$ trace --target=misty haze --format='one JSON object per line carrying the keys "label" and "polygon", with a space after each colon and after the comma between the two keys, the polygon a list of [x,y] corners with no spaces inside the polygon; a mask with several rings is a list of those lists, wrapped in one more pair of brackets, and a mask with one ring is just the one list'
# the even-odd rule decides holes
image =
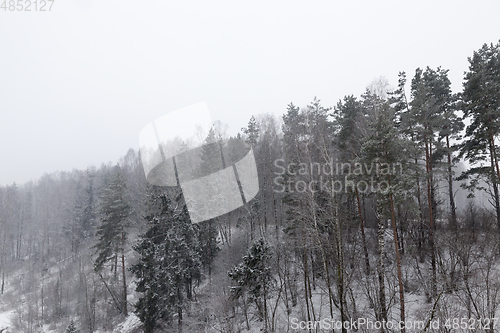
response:
{"label": "misty haze", "polygon": [[500,43],[497,26],[500,3],[482,0],[473,4],[457,2],[313,2],[309,3],[159,2],[55,0],[0,0],[0,152],[0,333],[327,332],[500,332]]}

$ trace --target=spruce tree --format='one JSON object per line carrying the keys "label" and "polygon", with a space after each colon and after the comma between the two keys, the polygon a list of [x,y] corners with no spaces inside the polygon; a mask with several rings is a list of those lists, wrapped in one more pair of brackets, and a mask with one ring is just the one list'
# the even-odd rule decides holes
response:
{"label": "spruce tree", "polygon": [[72,223],[67,227],[65,227],[65,231],[70,239],[73,252],[77,252],[82,241],[94,237],[96,219],[93,180],[93,175],[88,169],[86,176],[82,176],[77,185],[75,203],[73,214]]}
{"label": "spruce tree", "polygon": [[189,301],[192,297],[193,285],[201,279],[201,261],[198,237],[198,224],[192,224],[182,195],[174,188],[169,195],[158,188],[153,188],[150,197],[151,212],[146,218],[150,226],[146,233],[140,236],[140,240],[134,249],[139,254],[139,262],[131,268],[137,279],[137,286],[136,291],[143,294],[135,306],[135,312],[143,323],[146,333],[151,333],[161,323],[171,324],[175,313],[177,316],[178,326],[182,328],[183,314]]}
{"label": "spruce tree", "polygon": [[267,301],[271,295],[272,289],[275,283],[272,273],[271,267],[272,253],[271,247],[265,239],[260,238],[251,245],[247,253],[243,258],[243,262],[231,269],[228,274],[235,284],[231,289],[234,298],[239,298],[248,293],[248,302],[254,302],[260,317],[264,322],[267,329]]}
{"label": "spruce tree", "polygon": [[101,197],[101,203],[99,212],[101,225],[97,229],[98,242],[94,247],[98,255],[95,261],[95,270],[100,273],[107,262],[111,261],[115,279],[117,279],[118,260],[119,256],[121,263],[122,289],[121,299],[114,301],[120,304],[120,310],[123,315],[128,316],[127,305],[127,289],[125,259],[125,247],[127,239],[127,229],[129,222],[129,218],[132,210],[126,198],[126,185],[119,171],[118,170],[107,188],[105,188]]}
{"label": "spruce tree", "polygon": [[259,136],[259,132],[260,132],[258,123],[257,122],[255,116],[251,115],[253,116],[249,120],[247,128],[242,128],[242,132],[246,135],[246,142],[253,148],[255,148],[257,144]]}
{"label": "spruce tree", "polygon": [[212,272],[212,263],[220,249],[217,238],[218,232],[215,223],[214,219],[209,220],[198,223],[199,236],[200,258],[202,267],[208,271],[209,278],[211,278]]}

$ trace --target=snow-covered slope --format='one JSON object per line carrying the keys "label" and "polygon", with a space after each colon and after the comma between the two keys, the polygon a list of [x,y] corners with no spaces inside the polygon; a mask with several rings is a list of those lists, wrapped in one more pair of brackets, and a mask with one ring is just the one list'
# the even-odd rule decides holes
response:
{"label": "snow-covered slope", "polygon": [[14,313],[14,309],[10,311],[0,313],[0,330],[7,328],[9,328],[11,324],[11,317],[12,317]]}

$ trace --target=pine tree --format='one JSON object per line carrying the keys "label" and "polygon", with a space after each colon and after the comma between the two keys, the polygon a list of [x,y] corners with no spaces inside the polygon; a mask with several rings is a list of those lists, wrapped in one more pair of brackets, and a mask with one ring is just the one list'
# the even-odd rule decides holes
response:
{"label": "pine tree", "polygon": [[[345,269],[343,257],[342,220],[339,216],[338,211],[340,196],[334,196],[331,188],[315,188],[310,190],[298,191],[293,186],[285,186],[283,202],[286,206],[286,226],[284,230],[288,235],[294,237],[300,246],[301,257],[303,272],[303,282],[305,297],[305,304],[307,320],[314,320],[316,315],[312,295],[312,287],[315,283],[315,276],[319,267],[323,266],[326,275],[332,264],[336,266],[336,281],[342,321],[347,318]],[[328,120],[330,108],[323,108],[319,99],[315,98],[306,108],[302,110],[292,104],[288,105],[287,112],[283,117],[283,134],[285,161],[288,165],[283,175],[281,184],[318,184],[323,176],[316,172],[298,172],[300,163],[310,165],[315,162],[328,163],[334,158],[332,146],[333,137],[332,122]],[[327,280],[331,313],[334,299],[328,274]],[[328,232],[329,239],[334,239],[334,244],[330,245],[323,233]],[[328,260],[330,256],[335,256],[335,260]],[[261,204],[265,207],[264,200]],[[334,183],[331,178],[330,184]]]}
{"label": "pine tree", "polygon": [[[454,175],[453,169],[458,158],[452,156],[459,150],[460,144],[453,144],[451,140],[461,140],[461,132],[464,128],[464,124],[461,118],[457,115],[456,111],[458,107],[457,101],[458,97],[457,95],[451,95],[450,82],[447,78],[444,81],[447,86],[446,88],[447,102],[443,105],[445,109],[443,115],[442,124],[439,133],[439,139],[444,140],[442,153],[446,158],[448,190],[448,197],[450,209],[449,222],[450,228],[455,231],[458,229],[457,213],[457,209],[454,196],[454,191],[453,187]],[[438,154],[437,154],[440,159],[439,152]]]}
{"label": "pine tree", "polygon": [[406,83],[406,72],[399,72],[398,88],[390,94],[391,96],[389,101],[394,108],[396,125],[400,133],[413,142],[408,154],[412,157],[413,164],[408,165],[413,177],[414,186],[410,191],[416,200],[418,211],[418,221],[415,226],[417,238],[416,241],[421,263],[425,261],[424,244],[426,240],[426,230],[424,222],[424,211],[422,197],[421,176],[424,172],[421,167],[421,161],[423,154],[423,145],[420,134],[421,130],[416,118],[411,110],[407,99],[405,87]]}
{"label": "pine tree", "polygon": [[407,117],[412,119],[412,122],[416,128],[416,140],[419,140],[424,148],[427,191],[427,202],[429,225],[429,242],[431,254],[431,267],[432,271],[431,290],[431,295],[434,299],[437,295],[436,253],[434,237],[437,214],[436,186],[435,182],[434,169],[439,158],[436,152],[439,151],[440,145],[438,139],[439,130],[443,128],[443,117],[448,105],[451,101],[451,93],[449,87],[449,81],[447,77],[447,70],[443,70],[439,66],[436,71],[428,67],[424,71],[418,67],[416,71],[411,83],[411,91],[413,99],[410,103],[409,113]]}
{"label": "pine tree", "polygon": [[[354,163],[359,156],[362,142],[366,133],[365,110],[361,102],[351,95],[344,97],[344,100],[338,102],[334,110],[335,124],[334,126],[336,131],[335,142],[339,150],[341,161],[344,162]],[[362,240],[364,256],[365,273],[369,276],[370,267],[368,251],[366,243],[365,230],[365,223],[363,213],[362,201],[359,191],[355,187],[354,196],[356,198],[357,212],[360,222],[360,228]]]}
{"label": "pine tree", "polygon": [[[382,100],[373,102],[379,104],[374,114],[375,118],[370,125],[370,134],[364,142],[361,150],[362,154],[361,161],[367,165],[379,165],[381,171],[376,173],[369,181],[377,183],[376,193],[371,193],[375,196],[377,205],[379,258],[377,270],[379,277],[379,300],[381,309],[380,314],[380,320],[387,320],[387,313],[385,295],[385,269],[383,260],[384,250],[384,223],[388,218],[391,222],[396,260],[396,265],[399,288],[400,314],[400,320],[404,322],[405,318],[404,286],[401,265],[400,243],[398,239],[398,232],[395,209],[396,202],[404,197],[405,181],[404,175],[400,174],[406,163],[409,142],[402,137],[395,126],[395,110],[386,102]],[[399,164],[402,168],[394,168]]]}
{"label": "pine tree", "polygon": [[[500,41],[495,45],[489,45],[485,44],[469,58],[469,70],[465,73],[462,97],[464,117],[470,119],[470,123],[467,127],[460,155],[466,159],[473,167],[462,175],[462,179],[474,175],[486,175],[493,189],[497,224],[500,230],[500,196],[499,191],[500,173],[496,140],[500,132],[500,101],[498,97],[500,93]],[[490,167],[483,167],[482,162],[488,163]]]}

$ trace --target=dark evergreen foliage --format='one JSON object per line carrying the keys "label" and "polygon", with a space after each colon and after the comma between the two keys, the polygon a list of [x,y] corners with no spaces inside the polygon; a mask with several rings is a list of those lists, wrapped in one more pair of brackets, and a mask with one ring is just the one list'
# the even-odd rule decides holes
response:
{"label": "dark evergreen foliage", "polygon": [[235,284],[231,289],[234,298],[241,298],[246,293],[248,293],[248,302],[254,302],[263,320],[266,312],[265,300],[271,296],[275,282],[271,269],[272,261],[272,249],[265,239],[260,238],[251,245],[247,253],[243,258],[243,262],[232,269],[228,274]]}
{"label": "dark evergreen foliage", "polygon": [[98,238],[97,244],[95,246],[98,256],[95,261],[95,269],[98,271],[102,270],[103,265],[120,254],[124,249],[131,208],[126,199],[126,185],[119,171],[117,172],[107,188],[103,190],[99,212],[100,216],[100,225],[97,230],[96,234]]}
{"label": "dark evergreen foliage", "polygon": [[143,295],[136,304],[136,313],[144,324],[145,332],[152,332],[159,322],[170,323],[177,314],[178,323],[182,326],[182,313],[187,309],[189,301],[192,297],[193,286],[201,280],[201,250],[198,237],[198,226],[192,224],[182,197],[179,193],[172,193],[169,197],[160,189],[154,188],[150,197],[152,211],[146,218],[150,226],[146,233],[140,236],[138,244],[134,246],[134,250],[140,255],[139,262],[131,268],[137,279],[137,291]]}

